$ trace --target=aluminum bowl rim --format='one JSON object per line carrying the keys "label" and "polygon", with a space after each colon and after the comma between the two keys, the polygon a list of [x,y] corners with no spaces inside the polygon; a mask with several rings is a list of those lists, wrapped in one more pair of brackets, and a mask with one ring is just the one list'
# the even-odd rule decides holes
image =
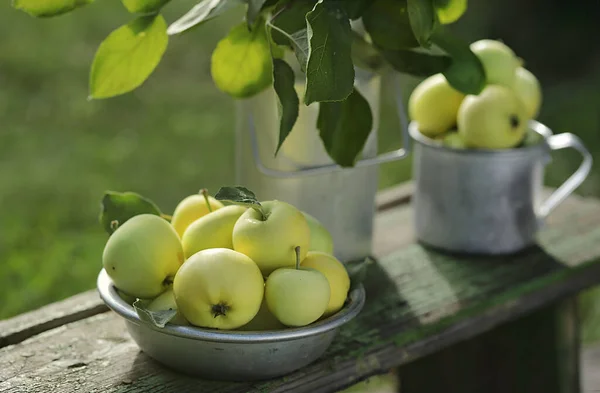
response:
{"label": "aluminum bowl rim", "polygon": [[194,340],[229,343],[245,343],[249,344],[271,342],[281,342],[304,338],[323,334],[338,328],[351,320],[359,314],[365,303],[366,294],[363,284],[358,285],[349,292],[349,300],[340,311],[327,318],[304,327],[294,328],[287,328],[282,330],[260,331],[242,331],[207,329],[198,327],[167,324],[164,328],[157,327],[143,321],[139,318],[133,307],[123,300],[119,295],[105,269],[101,269],[97,279],[97,289],[101,298],[107,307],[128,321],[165,334]]}
{"label": "aluminum bowl rim", "polygon": [[516,148],[500,149],[475,149],[477,148],[461,149],[451,148],[435,142],[433,139],[422,134],[418,129],[418,124],[414,121],[409,123],[408,127],[408,131],[412,139],[419,144],[430,148],[461,155],[497,156],[516,156],[527,155],[532,151],[547,147],[546,139],[553,134],[550,128],[538,121],[534,120],[529,120],[528,125],[528,129],[532,130],[545,138],[540,142],[530,146]]}

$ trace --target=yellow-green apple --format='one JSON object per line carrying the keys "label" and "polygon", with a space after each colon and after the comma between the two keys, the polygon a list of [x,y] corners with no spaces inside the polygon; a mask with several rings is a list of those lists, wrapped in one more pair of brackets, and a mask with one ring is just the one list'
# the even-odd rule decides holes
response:
{"label": "yellow-green apple", "polygon": [[264,276],[268,276],[274,270],[283,267],[293,267],[295,263],[295,246],[301,246],[301,259],[306,255],[310,242],[310,229],[302,212],[291,204],[281,201],[274,200],[261,203],[259,207],[250,208],[240,216],[233,229],[233,249],[248,256],[258,265]]}
{"label": "yellow-green apple", "polygon": [[300,266],[300,250],[296,248],[297,260],[295,268],[280,268],[272,272],[266,280],[265,289],[265,294],[268,308],[275,317],[286,326],[298,327],[307,325],[319,319],[327,309],[331,294],[330,285],[325,275],[316,269]]}
{"label": "yellow-green apple", "polygon": [[174,279],[173,288],[176,304],[183,317],[195,326],[228,330],[239,328],[252,320],[259,310],[264,294],[264,281],[259,268],[250,258],[243,254],[233,250],[224,248],[213,248],[200,251],[191,256],[180,268]]}
{"label": "yellow-green apple", "polygon": [[522,67],[519,67],[516,72],[516,77],[514,89],[525,106],[527,114],[530,119],[536,118],[539,112],[542,100],[542,93],[540,84],[537,78],[528,70]]}
{"label": "yellow-green apple", "polygon": [[478,95],[470,95],[466,97],[458,113],[458,131],[462,139],[468,147],[486,149],[502,149],[514,147],[522,141],[526,133],[528,118],[523,103],[513,90],[499,85],[489,85]]}
{"label": "yellow-green apple", "polygon": [[307,222],[310,229],[310,238],[309,251],[322,251],[328,253],[333,254],[334,249],[333,240],[331,235],[329,231],[324,227],[320,221],[313,216],[305,212],[303,212]]}
{"label": "yellow-green apple", "polygon": [[182,243],[185,257],[187,258],[199,251],[211,248],[226,248],[233,249],[232,235],[234,226],[236,222],[247,209],[246,207],[235,205],[228,205],[201,217],[188,226],[182,237]]}
{"label": "yellow-green apple", "polygon": [[443,139],[442,141],[445,146],[456,149],[465,149],[466,145],[461,136],[458,132],[451,132],[447,134],[446,134]]}
{"label": "yellow-green apple", "polygon": [[484,39],[471,43],[470,50],[478,57],[482,64],[486,75],[487,84],[492,85],[501,85],[512,88],[515,82],[517,68],[521,65],[521,60],[517,57],[512,49],[502,42],[495,40],[487,39]]}
{"label": "yellow-green apple", "polygon": [[[173,310],[177,310],[177,306],[176,304],[172,287],[170,287],[157,297],[150,302],[146,308],[147,310],[156,312],[159,311]],[[169,322],[173,324],[180,325],[190,325],[181,314],[178,310],[176,315]]]}
{"label": "yellow-green apple", "polygon": [[412,120],[416,122],[418,128],[421,133],[429,137],[434,137],[447,131],[453,127],[456,123],[457,113],[464,98],[464,94],[453,88],[448,82],[443,74],[435,74],[423,80],[411,93],[408,104],[409,114]]}
{"label": "yellow-green apple", "polygon": [[132,217],[116,230],[109,238],[105,246],[102,257],[103,266],[116,287],[128,295],[143,299],[149,299],[158,296],[171,284],[174,277],[184,260],[184,255],[180,239],[172,226],[164,218],[151,214],[143,214]]}
{"label": "yellow-green apple", "polygon": [[208,195],[206,189],[202,189],[198,194],[188,196],[179,202],[174,211],[171,221],[171,223],[181,238],[188,226],[201,217],[206,215],[211,212],[223,207],[222,203],[213,197]]}
{"label": "yellow-green apple", "polygon": [[323,316],[327,317],[339,311],[343,306],[346,300],[350,286],[350,279],[347,271],[344,265],[334,256],[323,252],[311,251],[306,256],[301,262],[300,266],[302,267],[315,269],[325,275],[330,285],[330,299]]}

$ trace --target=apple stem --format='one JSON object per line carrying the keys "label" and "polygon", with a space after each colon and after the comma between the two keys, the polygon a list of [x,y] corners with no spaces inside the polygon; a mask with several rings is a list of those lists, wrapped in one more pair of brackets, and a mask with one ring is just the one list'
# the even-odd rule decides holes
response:
{"label": "apple stem", "polygon": [[262,221],[266,221],[267,219],[267,215],[264,211],[261,204],[252,204],[251,207],[261,215],[261,219]]}
{"label": "apple stem", "polygon": [[299,270],[300,264],[300,246],[296,246],[295,248],[296,260],[296,270]]}
{"label": "apple stem", "polygon": [[225,316],[230,307],[225,304],[221,303],[212,306],[213,317],[216,318],[219,316]]}
{"label": "apple stem", "polygon": [[119,221],[117,220],[113,220],[112,222],[111,220],[110,227],[113,231],[113,232],[117,230],[119,226]]}
{"label": "apple stem", "polygon": [[201,189],[200,192],[203,196],[204,198],[209,211],[210,212],[212,212],[213,211],[208,198],[208,191],[205,187],[204,189]]}

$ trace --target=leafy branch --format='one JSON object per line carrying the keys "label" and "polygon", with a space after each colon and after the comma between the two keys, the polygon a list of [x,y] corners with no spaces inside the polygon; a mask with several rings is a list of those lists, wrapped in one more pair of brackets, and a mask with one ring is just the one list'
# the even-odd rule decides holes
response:
{"label": "leafy branch", "polygon": [[[319,105],[318,129],[326,151],[337,164],[346,167],[353,166],[372,130],[372,110],[366,100],[355,87],[355,68],[362,68],[374,73],[392,71],[423,77],[442,72],[452,86],[466,94],[478,94],[485,81],[483,67],[466,42],[453,35],[444,25],[455,22],[467,9],[467,0],[201,0],[177,20],[168,25],[161,13],[171,0],[121,0],[125,10],[134,16],[131,21],[113,31],[100,45],[93,59],[90,75],[90,99],[101,99],[126,94],[140,87],[156,69],[166,50],[170,37],[188,33],[232,9],[245,7],[245,18],[221,39],[211,56],[211,76],[217,88],[234,98],[246,99],[272,87],[277,95],[280,119],[279,141],[274,154],[278,153],[296,124],[300,105]],[[37,18],[56,17],[92,4],[94,0],[13,0],[13,7]],[[303,97],[298,96],[296,86],[304,86]]]}

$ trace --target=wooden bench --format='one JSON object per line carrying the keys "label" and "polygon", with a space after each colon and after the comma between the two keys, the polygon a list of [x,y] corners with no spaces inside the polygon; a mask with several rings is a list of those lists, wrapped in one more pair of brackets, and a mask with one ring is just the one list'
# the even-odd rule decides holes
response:
{"label": "wooden bench", "polygon": [[600,283],[600,202],[573,196],[551,216],[537,246],[510,257],[451,256],[425,248],[414,241],[411,228],[410,186],[402,186],[379,194],[375,231],[374,252],[378,262],[371,266],[366,279],[367,303],[361,314],[351,323],[342,329],[323,359],[281,379],[253,384],[204,381],[170,371],[142,353],[128,335],[123,322],[103,305],[93,290],[0,323],[0,392],[204,392],[335,392],[375,375],[397,372],[403,392],[492,392],[563,393],[580,391],[579,329],[575,297],[582,290]]}

